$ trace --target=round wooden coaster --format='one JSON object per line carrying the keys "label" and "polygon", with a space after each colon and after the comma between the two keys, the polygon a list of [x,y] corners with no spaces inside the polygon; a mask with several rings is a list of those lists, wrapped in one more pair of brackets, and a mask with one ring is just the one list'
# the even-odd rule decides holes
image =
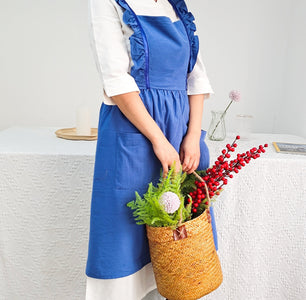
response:
{"label": "round wooden coaster", "polygon": [[57,137],[72,140],[97,140],[98,130],[97,128],[91,128],[91,134],[89,135],[78,135],[76,132],[76,127],[72,128],[66,128],[58,129],[55,133]]}

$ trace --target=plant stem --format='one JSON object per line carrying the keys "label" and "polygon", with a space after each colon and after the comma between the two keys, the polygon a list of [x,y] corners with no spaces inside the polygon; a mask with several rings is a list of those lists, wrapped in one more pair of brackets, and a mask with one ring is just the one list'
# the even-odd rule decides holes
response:
{"label": "plant stem", "polygon": [[213,135],[216,130],[218,126],[221,121],[221,120],[224,116],[228,109],[231,104],[232,104],[233,100],[231,100],[231,101],[226,108],[222,114],[212,133],[211,136],[212,138],[213,136]]}

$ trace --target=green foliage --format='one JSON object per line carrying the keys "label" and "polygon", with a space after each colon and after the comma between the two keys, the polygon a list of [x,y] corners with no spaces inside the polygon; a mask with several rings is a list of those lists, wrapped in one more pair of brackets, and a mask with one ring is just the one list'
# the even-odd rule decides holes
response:
{"label": "green foliage", "polygon": [[[181,187],[181,192],[187,202],[189,192],[196,190],[196,188],[195,181],[198,180],[196,176],[193,173],[189,174],[186,173],[186,177],[184,181],[182,182]],[[206,170],[197,170],[196,172],[199,176],[203,177],[206,176]]]}
{"label": "green foliage", "polygon": [[[136,197],[135,201],[131,201],[126,205],[133,210],[133,215],[136,221],[136,224],[140,225],[145,224],[156,227],[165,227],[169,226],[175,229],[179,224],[191,219],[191,204],[185,207],[184,202],[184,197],[181,192],[181,185],[187,175],[186,173],[182,173],[182,169],[177,174],[175,171],[175,162],[174,162],[165,178],[162,177],[162,172],[156,187],[151,182],[146,193],[141,197],[137,191],[135,193]],[[175,193],[179,198],[181,203],[179,209],[172,214],[168,214],[160,204],[159,200],[162,194],[169,191]]]}

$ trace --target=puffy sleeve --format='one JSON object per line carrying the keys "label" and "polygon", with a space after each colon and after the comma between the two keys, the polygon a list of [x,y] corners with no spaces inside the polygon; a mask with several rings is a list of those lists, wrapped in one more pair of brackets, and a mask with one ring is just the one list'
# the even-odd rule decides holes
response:
{"label": "puffy sleeve", "polygon": [[188,95],[201,94],[214,94],[214,92],[212,88],[208,77],[206,72],[206,68],[205,67],[202,59],[200,50],[199,50],[196,63],[193,69],[189,74],[188,72],[187,81],[187,93]]}
{"label": "puffy sleeve", "polygon": [[94,56],[97,68],[101,78],[105,94],[109,97],[116,95],[134,91],[140,92],[138,87],[134,79],[130,74],[130,58],[124,35],[122,29],[120,18],[112,0],[88,0],[88,19],[89,27],[90,43]]}

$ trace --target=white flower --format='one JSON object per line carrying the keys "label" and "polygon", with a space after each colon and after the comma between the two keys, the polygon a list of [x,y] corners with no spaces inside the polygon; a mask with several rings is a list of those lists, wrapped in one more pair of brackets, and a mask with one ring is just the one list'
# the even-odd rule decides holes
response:
{"label": "white flower", "polygon": [[180,199],[177,194],[169,191],[162,194],[159,200],[160,205],[162,206],[167,213],[171,214],[177,211],[180,206]]}
{"label": "white flower", "polygon": [[237,90],[232,90],[231,92],[230,90],[229,97],[232,101],[239,102],[241,98],[241,95],[239,91]]}

